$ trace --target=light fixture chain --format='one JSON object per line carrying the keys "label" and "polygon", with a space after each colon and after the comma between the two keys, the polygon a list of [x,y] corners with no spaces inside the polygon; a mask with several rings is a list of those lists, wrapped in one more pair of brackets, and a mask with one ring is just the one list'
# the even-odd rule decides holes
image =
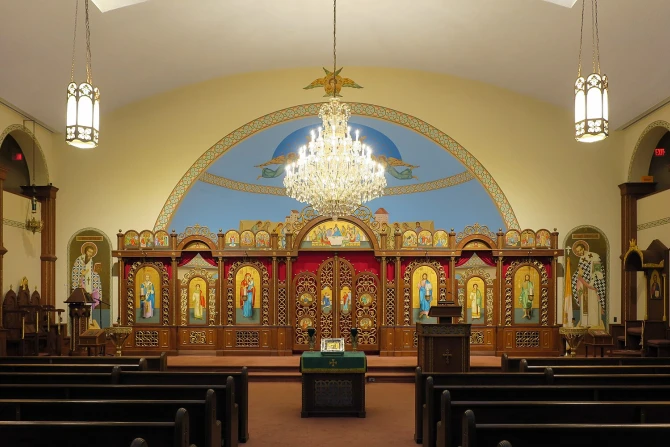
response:
{"label": "light fixture chain", "polygon": [[599,41],[598,18],[598,4],[597,0],[593,0],[595,1],[595,31],[596,43],[595,41],[596,47],[596,55],[597,73],[600,74],[600,58]]}
{"label": "light fixture chain", "polygon": [[592,41],[592,73],[596,73],[596,41],[595,18],[595,0],[591,0],[591,19]]}
{"label": "light fixture chain", "polygon": [[333,57],[334,61],[333,72],[333,97],[336,98],[336,69],[337,65],[336,60],[336,6],[337,0],[334,0],[333,3]]}
{"label": "light fixture chain", "polygon": [[74,75],[76,47],[77,26],[78,10],[79,0],[75,0],[75,17],[74,26],[73,49],[72,54],[71,77],[71,82],[74,82]]}
{"label": "light fixture chain", "polygon": [[85,15],[86,37],[86,61],[87,83],[92,84],[92,74],[91,59],[90,36],[89,13],[89,0],[85,0]]}
{"label": "light fixture chain", "polygon": [[581,21],[580,36],[579,56],[578,59],[578,78],[581,77],[582,59],[583,37],[584,14],[584,5],[587,0],[583,0],[582,5]]}

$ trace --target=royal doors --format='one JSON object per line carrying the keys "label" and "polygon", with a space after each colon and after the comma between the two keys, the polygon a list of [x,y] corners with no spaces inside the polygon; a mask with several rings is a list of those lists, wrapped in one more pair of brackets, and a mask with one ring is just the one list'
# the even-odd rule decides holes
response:
{"label": "royal doors", "polygon": [[345,259],[337,256],[324,261],[315,272],[302,272],[294,277],[293,286],[295,300],[294,323],[295,333],[294,350],[302,350],[309,349],[308,329],[316,328],[316,340],[315,349],[319,350],[321,338],[344,338],[348,349],[351,349],[351,327],[358,329],[358,350],[379,351],[378,320],[379,308],[379,281],[377,275],[369,272],[357,273],[351,263]]}

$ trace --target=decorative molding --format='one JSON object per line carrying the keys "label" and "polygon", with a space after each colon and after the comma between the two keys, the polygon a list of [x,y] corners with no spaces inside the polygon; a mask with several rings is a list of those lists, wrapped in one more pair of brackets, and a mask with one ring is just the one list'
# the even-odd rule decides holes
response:
{"label": "decorative molding", "polygon": [[[27,230],[25,222],[26,221],[22,222],[13,220],[5,218],[3,218],[3,225],[17,228]],[[36,230],[36,232],[40,233],[42,232],[42,228]]]}
{"label": "decorative molding", "polygon": [[495,242],[497,239],[497,234],[491,231],[487,226],[483,226],[478,223],[474,223],[476,224],[470,226],[466,226],[463,231],[458,233],[456,236],[456,243],[458,243],[466,237],[472,235],[483,235],[491,239]]}
{"label": "decorative molding", "polygon": [[259,331],[255,330],[248,330],[244,331],[236,331],[236,348],[258,348],[260,345],[260,338]]}
{"label": "decorative molding", "polygon": [[200,236],[205,237],[212,241],[215,245],[217,243],[218,237],[215,233],[211,232],[211,231],[208,227],[195,224],[194,226],[190,226],[185,228],[184,232],[178,234],[177,243],[179,244],[186,238],[190,236]]}
{"label": "decorative molding", "polygon": [[136,330],[135,333],[135,347],[159,347],[159,342],[158,331],[154,330]]}
{"label": "decorative molding", "polygon": [[[413,194],[443,189],[469,182],[475,178],[470,171],[465,171],[454,175],[433,181],[400,186],[388,187],[384,189],[384,196],[389,196]],[[224,188],[237,191],[249,193],[282,196],[286,196],[286,188],[240,182],[212,174],[208,172],[204,172],[198,179],[199,181]]]}
{"label": "decorative molding", "polygon": [[[465,167],[483,186],[497,207],[507,228],[519,228],[518,221],[506,196],[491,175],[477,159],[455,140],[433,126],[413,116],[385,107],[362,103],[348,103],[353,115],[375,118],[403,126],[424,136],[443,148],[461,162]],[[237,144],[255,134],[276,125],[301,118],[318,116],[322,102],[295,106],[276,111],[256,119],[240,127],[221,139],[211,147],[191,166],[173,189],[161,210],[154,226],[155,231],[167,228],[178,205],[192,186],[212,163]]]}
{"label": "decorative molding", "polygon": [[652,228],[659,226],[664,226],[662,225],[670,224],[670,217],[666,217],[661,219],[640,224],[637,225],[637,231],[640,231]]}
{"label": "decorative molding", "polygon": [[197,331],[190,331],[189,338],[189,343],[192,344],[207,344],[207,339],[205,330],[201,331],[195,330]]}
{"label": "decorative molding", "polygon": [[470,337],[470,344],[473,345],[483,345],[484,343],[484,332],[480,330],[472,330]]}

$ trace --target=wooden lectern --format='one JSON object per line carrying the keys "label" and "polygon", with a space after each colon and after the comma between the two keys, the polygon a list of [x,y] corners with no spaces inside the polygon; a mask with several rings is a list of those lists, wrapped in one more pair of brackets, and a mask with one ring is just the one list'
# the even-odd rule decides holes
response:
{"label": "wooden lectern", "polygon": [[454,323],[453,320],[461,317],[461,305],[432,306],[429,311],[429,316],[438,318],[438,324],[429,324],[417,323],[416,328],[418,339],[418,365],[424,373],[453,372],[469,372],[470,364],[470,339],[471,325]]}

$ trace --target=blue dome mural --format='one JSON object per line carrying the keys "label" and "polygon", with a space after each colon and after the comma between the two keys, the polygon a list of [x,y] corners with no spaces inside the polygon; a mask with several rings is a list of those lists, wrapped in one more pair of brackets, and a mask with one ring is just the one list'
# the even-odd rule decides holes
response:
{"label": "blue dome mural", "polygon": [[[435,142],[408,128],[391,122],[362,116],[354,116],[349,120],[352,131],[359,129],[365,143],[372,147],[374,156],[385,163],[388,186],[384,196],[365,204],[381,219],[386,219],[390,222],[411,222],[413,227],[416,222],[429,229],[462,229],[477,222],[492,229],[506,228],[501,213],[489,192],[457,158]],[[284,122],[255,133],[231,147],[210,164],[186,192],[172,216],[169,227],[179,231],[195,224],[205,225],[212,229],[246,229],[247,223],[267,222],[270,227],[286,221],[289,216],[307,205],[286,196],[283,187],[283,166],[288,155],[307,143],[311,131],[317,129],[321,123],[317,116]]]}

